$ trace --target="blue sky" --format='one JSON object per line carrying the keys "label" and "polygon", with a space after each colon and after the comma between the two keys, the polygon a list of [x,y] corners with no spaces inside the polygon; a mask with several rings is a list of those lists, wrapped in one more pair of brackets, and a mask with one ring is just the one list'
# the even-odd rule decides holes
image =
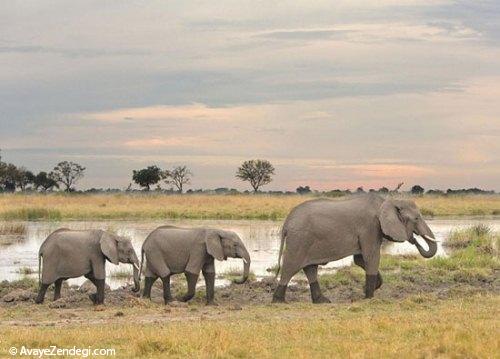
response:
{"label": "blue sky", "polygon": [[478,187],[500,190],[500,4],[496,1],[428,1],[253,1],[183,2],[63,1],[12,1],[0,3],[0,146],[5,160],[36,170],[49,170],[60,160],[77,161],[88,168],[80,187],[127,187],[133,170],[151,164],[167,167],[186,163],[195,175],[191,188],[247,187],[234,178],[235,167],[247,158],[269,158],[278,172],[269,189],[293,189],[302,184],[318,189],[394,186],[403,180],[407,185],[418,183],[427,188]]}

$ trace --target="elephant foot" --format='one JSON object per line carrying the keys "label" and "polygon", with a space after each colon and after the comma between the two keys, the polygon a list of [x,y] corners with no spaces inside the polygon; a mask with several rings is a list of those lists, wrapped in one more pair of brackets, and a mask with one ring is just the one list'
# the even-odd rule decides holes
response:
{"label": "elephant foot", "polygon": [[181,302],[186,302],[190,300],[194,297],[194,293],[192,296],[191,294],[187,294],[183,296],[178,299]]}
{"label": "elephant foot", "polygon": [[310,289],[312,302],[315,304],[326,303],[330,303],[332,302],[321,293],[320,287],[318,282],[312,282],[314,283],[310,283]]}
{"label": "elephant foot", "polygon": [[273,295],[272,303],[286,303],[285,299],[286,287],[287,289],[286,285],[278,285]]}
{"label": "elephant foot", "polygon": [[377,278],[377,284],[375,289],[379,289],[382,286],[383,282],[382,275],[381,277],[380,273],[378,273]]}
{"label": "elephant foot", "polygon": [[210,300],[212,301],[207,301],[206,304],[208,306],[219,306],[219,304],[214,300]]}
{"label": "elephant foot", "polygon": [[378,275],[366,275],[365,290],[365,297],[366,299],[373,298],[374,294],[374,292],[378,283]]}
{"label": "elephant foot", "polygon": [[97,293],[94,293],[89,295],[89,299],[91,300],[94,305],[100,305],[104,304],[104,300],[103,299],[99,299],[99,297]]}
{"label": "elephant foot", "polygon": [[91,300],[94,305],[98,304],[97,301],[97,295],[98,294],[94,293],[89,295],[89,299]]}
{"label": "elephant foot", "polygon": [[312,301],[315,305],[316,304],[331,303],[331,300],[330,300],[326,297],[322,295],[322,296],[313,299]]}
{"label": "elephant foot", "polygon": [[41,304],[45,301],[44,300],[43,298],[39,299],[41,298],[36,298],[35,301],[36,304]]}
{"label": "elephant foot", "polygon": [[[164,298],[164,304],[167,305],[175,300],[171,297],[167,297],[169,298]],[[151,300],[150,296],[149,299]]]}

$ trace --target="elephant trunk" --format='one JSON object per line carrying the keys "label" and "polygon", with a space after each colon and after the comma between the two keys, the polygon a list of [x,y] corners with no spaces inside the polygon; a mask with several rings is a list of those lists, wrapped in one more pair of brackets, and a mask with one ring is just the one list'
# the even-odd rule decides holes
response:
{"label": "elephant trunk", "polygon": [[420,253],[424,258],[430,258],[434,256],[436,254],[437,250],[437,244],[434,240],[430,240],[424,236],[422,238],[424,239],[428,246],[428,250],[426,250],[416,241],[415,240],[415,245]]}
{"label": "elephant trunk", "polygon": [[417,234],[421,236],[425,241],[428,247],[428,250],[424,249],[415,239],[414,243],[421,255],[425,258],[431,258],[436,254],[437,250],[437,244],[433,232],[423,220],[422,220],[417,223],[416,230]]}
{"label": "elephant trunk", "polygon": [[240,257],[241,257],[244,263],[244,267],[242,279],[240,280],[235,280],[234,283],[238,284],[242,284],[246,282],[248,279],[250,271],[250,257],[248,251],[243,247],[242,253],[240,253]]}

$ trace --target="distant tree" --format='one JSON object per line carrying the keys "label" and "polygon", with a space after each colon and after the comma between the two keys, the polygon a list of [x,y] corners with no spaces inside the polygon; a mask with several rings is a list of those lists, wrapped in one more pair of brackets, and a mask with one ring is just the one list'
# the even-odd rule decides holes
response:
{"label": "distant tree", "polygon": [[311,193],[311,190],[309,186],[300,186],[296,188],[296,191],[297,193],[302,195],[303,194],[307,194]]}
{"label": "distant tree", "polygon": [[186,184],[190,184],[190,180],[193,175],[191,171],[185,166],[177,166],[171,170],[167,170],[163,172],[163,178],[165,183],[173,185],[176,187],[179,193],[183,193],[183,186]]}
{"label": "distant tree", "polygon": [[257,159],[258,160],[249,160],[244,162],[237,170],[236,177],[244,181],[249,181],[255,194],[261,186],[268,184],[272,181],[272,176],[275,170],[270,161]]}
{"label": "distant tree", "polygon": [[143,187],[148,191],[150,190],[150,186],[156,184],[161,180],[162,174],[162,170],[158,167],[154,165],[152,166],[148,166],[147,168],[139,170],[133,170],[133,174],[132,178],[134,182]]}
{"label": "distant tree", "polygon": [[415,195],[419,195],[423,194],[425,190],[424,189],[424,188],[419,185],[414,185],[411,189],[411,193]]}
{"label": "distant tree", "polygon": [[84,172],[86,168],[77,163],[64,161],[57,164],[54,168],[50,175],[50,177],[59,183],[65,186],[65,191],[69,192],[73,190],[73,186],[75,185],[77,181],[84,177]]}
{"label": "distant tree", "polygon": [[34,177],[33,182],[34,187],[38,190],[41,189],[45,192],[53,189],[54,188],[59,188],[59,186],[57,182],[49,175],[45,171],[41,171]]}
{"label": "distant tree", "polygon": [[361,194],[361,193],[365,193],[365,192],[362,186],[361,186],[356,189],[356,193]]}
{"label": "distant tree", "polygon": [[8,192],[14,192],[16,188],[16,185],[19,174],[17,167],[13,164],[1,162],[0,165],[0,184],[2,187],[2,189]]}
{"label": "distant tree", "polygon": [[16,185],[21,191],[25,191],[29,185],[34,183],[33,182],[35,177],[33,173],[23,167],[19,167],[21,168],[17,168],[16,181]]}
{"label": "distant tree", "polygon": [[389,193],[389,189],[385,187],[383,187],[379,189],[378,192],[381,193],[385,193],[383,194]]}

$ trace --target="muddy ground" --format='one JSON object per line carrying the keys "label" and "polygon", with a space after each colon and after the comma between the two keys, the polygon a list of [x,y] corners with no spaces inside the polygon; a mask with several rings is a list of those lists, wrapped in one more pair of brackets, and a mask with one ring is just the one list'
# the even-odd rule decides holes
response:
{"label": "muddy ground", "polygon": [[[216,288],[216,300],[219,306],[207,307],[204,303],[205,290],[200,281],[195,298],[187,304],[175,301],[166,306],[163,305],[161,281],[157,281],[152,289],[152,301],[141,298],[139,294],[132,292],[132,285],[113,290],[106,289],[105,306],[94,306],[87,295],[95,290],[89,282],[80,287],[63,285],[62,297],[54,302],[52,288],[47,293],[44,304],[38,305],[33,302],[36,295],[36,284],[32,281],[9,282],[5,281],[0,283],[0,316],[3,325],[14,326],[62,325],[86,323],[119,322],[134,320],[144,323],[162,321],[199,319],[231,314],[236,311],[247,310],[260,305],[270,305],[276,283],[272,276],[258,281],[251,281],[242,285],[234,284],[224,287]],[[375,294],[375,300],[389,301],[402,300],[417,295],[439,299],[462,297],[479,293],[487,293],[500,294],[499,272],[495,271],[493,276],[459,278],[453,281],[438,281],[427,277],[425,273],[391,273],[386,282]],[[364,278],[362,272],[348,268],[339,274],[321,276],[320,281],[325,295],[335,304],[346,304],[364,301],[363,290]],[[310,304],[309,288],[306,279],[300,276],[288,287],[287,300],[290,304],[299,303]],[[172,282],[172,291],[175,297],[185,292],[185,282],[182,276],[178,276]]]}

